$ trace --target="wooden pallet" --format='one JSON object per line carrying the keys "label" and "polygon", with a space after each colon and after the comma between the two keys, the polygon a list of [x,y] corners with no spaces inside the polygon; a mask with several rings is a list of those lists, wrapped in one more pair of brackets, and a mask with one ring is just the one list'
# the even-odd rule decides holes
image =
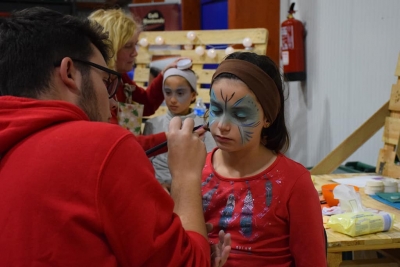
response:
{"label": "wooden pallet", "polygon": [[[139,86],[143,86],[148,82],[149,76],[149,65],[154,55],[159,56],[176,55],[191,58],[193,62],[193,70],[198,77],[197,86],[198,93],[205,103],[209,103],[209,89],[202,89],[199,85],[209,85],[216,69],[204,69],[204,64],[219,64],[225,57],[225,49],[218,49],[218,46],[226,45],[235,47],[235,51],[244,51],[242,44],[244,38],[249,37],[254,45],[250,51],[265,55],[267,50],[268,32],[265,28],[254,28],[252,29],[213,30],[203,30],[193,31],[197,38],[191,42],[187,37],[188,31],[147,31],[141,32],[139,39],[146,38],[149,44],[147,47],[139,47],[136,62],[137,66],[134,75],[134,80]],[[204,47],[211,45],[216,46],[216,57],[212,58],[208,57],[206,52],[202,57],[196,54],[194,48],[200,45]],[[174,48],[163,50],[148,49],[150,45],[152,46],[156,45],[154,40],[160,35],[164,40],[163,44]],[[161,115],[166,112],[166,107],[162,105],[153,116]],[[185,50],[183,45],[193,45],[192,50]]]}
{"label": "wooden pallet", "polygon": [[390,96],[390,100],[386,103],[362,125],[357,129],[322,160],[312,168],[310,172],[314,175],[331,173],[353,153],[360,147],[380,129],[384,127],[383,139],[384,145],[379,154],[376,168],[376,172],[385,176],[399,178],[400,176],[400,166],[395,164],[396,148],[400,159],[400,70],[400,54],[394,75],[398,76],[397,83],[392,86],[392,91]]}
{"label": "wooden pallet", "polygon": [[400,176],[400,166],[395,164],[396,153],[400,159],[400,89],[400,54],[395,72],[396,77],[397,75],[397,83],[391,86],[392,88],[389,103],[389,111],[390,113],[385,120],[383,138],[384,145],[382,149],[380,149],[378,158],[377,163],[376,172],[388,177],[399,178]]}

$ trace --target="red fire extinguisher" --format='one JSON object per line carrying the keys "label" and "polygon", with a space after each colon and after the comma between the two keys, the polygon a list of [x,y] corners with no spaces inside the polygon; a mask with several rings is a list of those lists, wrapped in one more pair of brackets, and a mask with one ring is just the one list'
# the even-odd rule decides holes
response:
{"label": "red fire extinguisher", "polygon": [[306,78],[305,66],[304,33],[304,28],[302,22],[298,20],[294,19],[293,14],[295,13],[294,8],[295,3],[292,3],[288,12],[287,20],[284,21],[281,25],[282,47],[282,59],[284,71],[284,75],[287,81],[304,81]]}

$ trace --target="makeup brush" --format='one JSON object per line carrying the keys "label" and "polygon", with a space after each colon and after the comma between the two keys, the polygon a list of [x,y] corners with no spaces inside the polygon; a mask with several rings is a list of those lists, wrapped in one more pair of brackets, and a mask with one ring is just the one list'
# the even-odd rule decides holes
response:
{"label": "makeup brush", "polygon": [[[148,156],[158,150],[166,146],[167,145],[167,141],[164,141],[164,142],[157,145],[145,151],[146,155]],[[193,132],[203,127],[206,131],[209,131],[208,124],[196,126],[193,128]]]}

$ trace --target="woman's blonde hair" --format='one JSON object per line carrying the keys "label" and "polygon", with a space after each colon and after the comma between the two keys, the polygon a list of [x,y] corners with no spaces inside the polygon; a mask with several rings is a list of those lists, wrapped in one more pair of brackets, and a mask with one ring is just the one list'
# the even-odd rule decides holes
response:
{"label": "woman's blonde hair", "polygon": [[125,12],[120,9],[111,9],[107,10],[101,9],[90,14],[89,19],[98,23],[103,27],[105,32],[108,32],[110,42],[111,41],[114,52],[114,54],[109,61],[108,66],[111,69],[116,70],[115,63],[116,65],[117,55],[118,51],[129,41],[136,32],[141,30],[141,25],[135,20],[131,14]]}

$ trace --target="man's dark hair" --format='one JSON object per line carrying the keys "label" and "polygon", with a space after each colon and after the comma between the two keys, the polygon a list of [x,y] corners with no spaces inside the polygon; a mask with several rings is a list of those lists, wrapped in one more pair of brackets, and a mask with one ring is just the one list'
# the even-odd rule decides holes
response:
{"label": "man's dark hair", "polygon": [[[110,47],[107,34],[102,33],[102,27],[86,19],[81,19],[68,15],[64,15],[55,11],[40,7],[35,7],[13,13],[11,17],[7,18],[0,18],[0,96],[5,95],[9,95],[36,98],[48,89],[54,65],[65,57],[76,58],[82,60],[88,60],[94,53],[91,43],[98,49],[107,62],[111,55]],[[77,67],[83,72],[87,72],[89,67],[82,64],[77,64]]]}

